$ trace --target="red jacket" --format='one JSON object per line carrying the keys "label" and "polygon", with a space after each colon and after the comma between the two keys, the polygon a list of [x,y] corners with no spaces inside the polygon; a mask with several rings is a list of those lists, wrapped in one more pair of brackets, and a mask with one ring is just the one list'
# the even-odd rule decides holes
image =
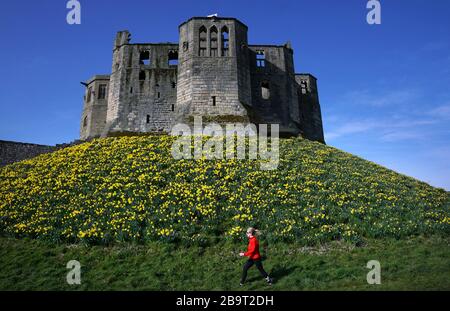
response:
{"label": "red jacket", "polygon": [[253,260],[257,260],[261,258],[259,251],[259,243],[255,236],[253,236],[249,238],[249,242],[247,252],[244,253],[244,256],[246,256]]}

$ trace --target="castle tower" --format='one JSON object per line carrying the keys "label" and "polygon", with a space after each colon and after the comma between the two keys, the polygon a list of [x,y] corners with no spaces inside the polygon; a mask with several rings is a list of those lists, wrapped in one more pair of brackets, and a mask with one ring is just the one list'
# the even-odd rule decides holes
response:
{"label": "castle tower", "polygon": [[299,86],[297,94],[300,116],[300,126],[304,137],[308,139],[325,143],[321,113],[321,111],[318,94],[317,79],[310,74],[296,74],[295,78]]}
{"label": "castle tower", "polygon": [[190,122],[197,115],[208,116],[208,121],[225,122],[248,122],[248,116],[247,107],[251,106],[251,83],[250,78],[247,42],[247,26],[234,18],[210,17],[193,17],[179,26],[179,55],[176,114],[176,120],[180,122]]}
{"label": "castle tower", "polygon": [[93,78],[82,84],[86,86],[80,129],[80,139],[84,140],[85,139],[101,136],[106,123],[106,117],[108,105],[108,90],[110,77],[107,75],[95,75]]}
{"label": "castle tower", "polygon": [[119,31],[116,36],[113,49],[113,57],[112,72],[110,78],[108,101],[108,106],[106,118],[106,124],[103,135],[116,129],[120,130],[121,123],[119,117],[123,108],[122,106],[124,102],[123,97],[125,93],[123,89],[123,85],[122,81],[125,80],[126,74],[127,59],[130,39],[130,33],[126,30],[124,31]]}
{"label": "castle tower", "polygon": [[170,131],[173,119],[176,100],[176,91],[178,56],[178,43],[130,43],[130,32],[122,31],[117,33],[114,45],[113,60],[107,118],[107,125],[103,134],[107,135],[116,132],[129,132],[138,133]]}

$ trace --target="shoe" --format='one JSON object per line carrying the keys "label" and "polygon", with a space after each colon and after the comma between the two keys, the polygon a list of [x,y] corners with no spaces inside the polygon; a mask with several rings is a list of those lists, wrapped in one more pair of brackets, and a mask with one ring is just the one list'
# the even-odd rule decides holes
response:
{"label": "shoe", "polygon": [[266,282],[270,285],[272,285],[273,281],[274,280],[269,277],[266,277]]}
{"label": "shoe", "polygon": [[241,283],[240,282],[240,286],[243,286],[245,284]]}

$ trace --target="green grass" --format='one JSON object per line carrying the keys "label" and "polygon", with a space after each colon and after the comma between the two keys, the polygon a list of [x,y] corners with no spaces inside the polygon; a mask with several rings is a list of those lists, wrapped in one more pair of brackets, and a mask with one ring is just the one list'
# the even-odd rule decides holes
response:
{"label": "green grass", "polygon": [[[263,261],[264,267],[275,279],[275,283],[271,286],[266,285],[254,266],[249,270],[248,283],[242,288],[238,286],[242,265],[246,261],[235,254],[246,245],[223,242],[205,247],[196,246],[188,247],[160,242],[151,242],[146,245],[140,245],[128,243],[112,246],[56,245],[43,241],[24,239],[0,238],[0,290],[276,290],[450,290],[450,241],[448,237],[432,236],[398,240],[372,240],[362,247],[355,247],[351,244],[343,242],[332,242],[321,246],[307,247],[303,245],[279,243],[268,246],[267,259]],[[81,262],[81,285],[66,285],[66,263],[74,259]],[[373,259],[381,262],[381,285],[368,285],[366,281],[367,262]]]}

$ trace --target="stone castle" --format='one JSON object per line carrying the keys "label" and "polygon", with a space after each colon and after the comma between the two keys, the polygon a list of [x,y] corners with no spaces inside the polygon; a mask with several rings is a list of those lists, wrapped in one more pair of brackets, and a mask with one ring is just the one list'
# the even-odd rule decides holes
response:
{"label": "stone castle", "polygon": [[114,43],[111,75],[97,75],[84,83],[86,87],[80,132],[80,140],[122,133],[170,132],[173,125],[180,122],[192,124],[194,116],[202,116],[206,122],[230,123],[279,124],[281,136],[301,135],[307,139],[324,142],[324,138],[316,78],[309,73],[297,74],[294,69],[293,51],[289,42],[283,45],[249,45],[247,37],[247,26],[235,18],[212,17],[193,17],[179,26],[179,43],[130,43],[131,34],[127,31],[118,32]]}

